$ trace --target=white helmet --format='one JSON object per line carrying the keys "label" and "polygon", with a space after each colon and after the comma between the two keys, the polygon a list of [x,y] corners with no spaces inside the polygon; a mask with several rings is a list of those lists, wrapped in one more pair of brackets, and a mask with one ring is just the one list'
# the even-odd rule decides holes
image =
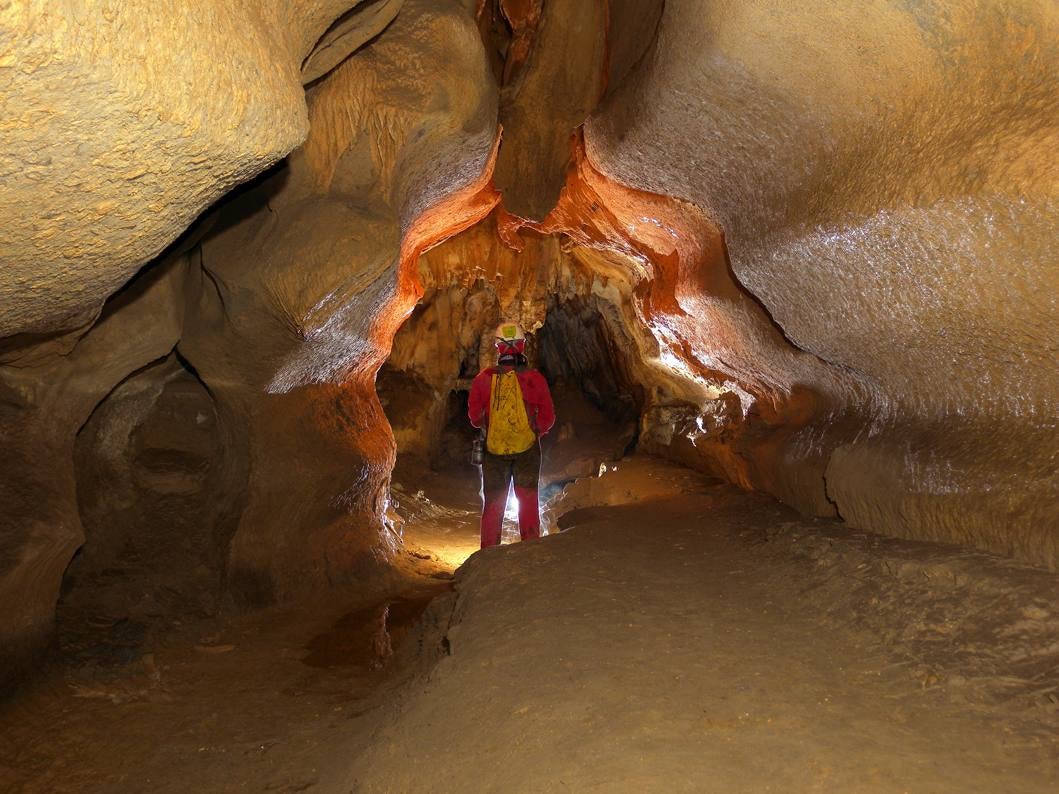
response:
{"label": "white helmet", "polygon": [[498,342],[513,343],[519,340],[524,340],[525,336],[517,323],[511,321],[502,323],[497,327],[495,335]]}
{"label": "white helmet", "polygon": [[524,355],[526,341],[521,329],[517,323],[510,321],[499,324],[496,330],[494,344],[500,357]]}

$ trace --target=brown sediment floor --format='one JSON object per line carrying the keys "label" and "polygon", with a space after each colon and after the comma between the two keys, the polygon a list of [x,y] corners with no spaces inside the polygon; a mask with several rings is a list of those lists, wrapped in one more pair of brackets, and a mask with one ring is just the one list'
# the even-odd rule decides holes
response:
{"label": "brown sediment floor", "polygon": [[950,547],[885,540],[829,522],[804,522],[772,501],[749,495],[657,461],[632,459],[600,479],[581,480],[566,493],[561,535],[481,553],[460,570],[445,656],[380,723],[367,749],[348,746],[351,758],[322,775],[322,790],[393,791],[1055,791],[1059,785],[1058,644],[1054,575]]}
{"label": "brown sediment floor", "polygon": [[434,561],[412,559],[419,567],[394,576],[387,590],[364,594],[339,593],[324,601],[181,623],[162,635],[124,629],[128,621],[100,628],[93,643],[91,631],[82,632],[78,654],[50,662],[31,686],[0,706],[0,792],[63,794],[67,792],[285,792],[310,790],[318,783],[318,770],[357,724],[354,718],[390,702],[421,658],[417,633],[430,623],[422,614],[429,600],[450,589],[450,574]]}
{"label": "brown sediment floor", "polygon": [[1054,791],[1059,783],[1059,578],[1049,573],[952,547],[884,539],[830,522],[805,522],[775,503],[656,460],[634,457],[569,487],[550,508],[562,534],[476,554],[449,583],[445,568],[477,547],[476,487],[465,471],[397,474],[404,537],[415,563],[384,594],[190,623],[134,648],[139,658],[107,670],[57,666],[0,711],[0,791],[322,791]]}

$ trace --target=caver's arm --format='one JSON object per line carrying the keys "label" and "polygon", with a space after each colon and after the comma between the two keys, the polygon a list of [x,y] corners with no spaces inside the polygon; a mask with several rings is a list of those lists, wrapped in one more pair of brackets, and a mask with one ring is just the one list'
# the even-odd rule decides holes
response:
{"label": "caver's arm", "polygon": [[480,372],[473,380],[468,401],[468,417],[473,427],[482,428],[486,424],[488,419],[491,385],[492,369],[487,369]]}

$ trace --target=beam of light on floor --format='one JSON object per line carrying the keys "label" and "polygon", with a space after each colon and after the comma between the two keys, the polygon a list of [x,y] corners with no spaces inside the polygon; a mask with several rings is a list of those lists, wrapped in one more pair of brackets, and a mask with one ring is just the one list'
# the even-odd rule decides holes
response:
{"label": "beam of light on floor", "polygon": [[517,497],[514,493],[511,493],[508,498],[507,505],[505,511],[505,518],[517,522],[519,514],[519,501]]}
{"label": "beam of light on floor", "polygon": [[501,535],[501,542],[517,542],[520,538],[518,526],[519,506],[519,501],[512,486],[509,491],[506,505],[504,515],[503,525]]}

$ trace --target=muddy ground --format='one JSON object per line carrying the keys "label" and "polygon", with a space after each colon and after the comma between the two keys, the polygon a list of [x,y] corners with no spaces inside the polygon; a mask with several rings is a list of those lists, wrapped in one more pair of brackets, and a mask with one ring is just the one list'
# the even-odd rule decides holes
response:
{"label": "muddy ground", "polygon": [[[579,480],[554,499],[548,517],[560,534],[475,554],[449,582],[445,572],[475,549],[475,493],[463,472],[397,476],[395,517],[411,553],[384,591],[294,608],[193,621],[126,642],[127,657],[107,651],[108,665],[83,656],[53,663],[33,686],[0,710],[0,790],[35,792],[112,791],[692,791],[1041,792],[1059,789],[1059,578],[1050,573],[951,547],[886,539],[823,521],[804,521],[778,504],[657,460],[633,457],[602,476]],[[121,632],[107,625],[105,637],[120,646]]]}

